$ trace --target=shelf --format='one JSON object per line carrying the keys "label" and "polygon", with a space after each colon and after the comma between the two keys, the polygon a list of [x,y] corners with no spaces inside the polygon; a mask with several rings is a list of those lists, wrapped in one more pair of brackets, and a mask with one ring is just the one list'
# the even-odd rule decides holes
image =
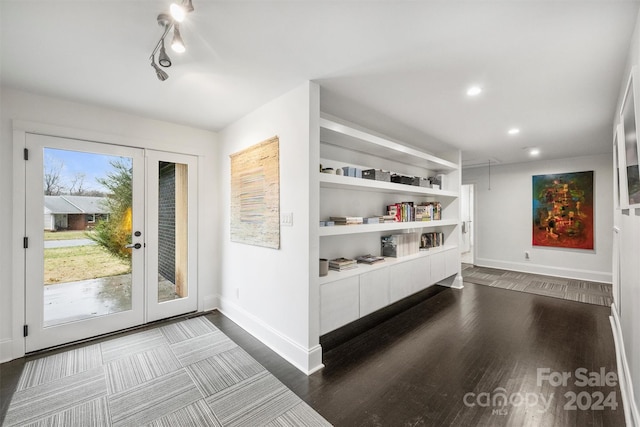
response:
{"label": "shelf", "polygon": [[373,155],[402,163],[442,172],[447,172],[459,169],[457,164],[437,157],[431,154],[401,144],[343,123],[324,115],[320,120],[320,132],[321,142],[342,147],[355,151]]}
{"label": "shelf", "polygon": [[319,278],[319,283],[320,285],[360,275],[369,272],[401,263],[416,259],[433,255],[437,253],[445,252],[449,250],[457,249],[457,246],[449,245],[429,249],[425,251],[421,251],[417,254],[407,256],[398,258],[390,257],[385,257],[385,261],[373,265],[359,264],[357,268],[341,271],[329,270],[328,275]]}
{"label": "shelf", "polygon": [[400,222],[373,224],[342,225],[326,226],[319,227],[319,237],[365,233],[391,231],[416,229],[431,228],[446,226],[454,226],[459,224],[458,220],[434,220],[430,221],[418,221]]}
{"label": "shelf", "polygon": [[454,198],[458,197],[458,192],[408,185],[396,183],[357,178],[331,174],[321,173],[319,179],[321,188],[337,188],[364,191],[370,191],[388,193],[409,195],[449,197]]}

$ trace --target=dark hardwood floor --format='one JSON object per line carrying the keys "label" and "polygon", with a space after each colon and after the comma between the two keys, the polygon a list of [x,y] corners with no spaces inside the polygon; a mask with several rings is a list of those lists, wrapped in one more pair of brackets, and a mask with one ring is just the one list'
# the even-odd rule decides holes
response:
{"label": "dark hardwood floor", "polygon": [[[624,426],[624,416],[619,388],[606,385],[582,385],[581,369],[595,381],[595,372],[616,373],[614,344],[609,319],[609,308],[466,283],[463,290],[444,289],[433,293],[425,300],[326,352],[324,356],[325,368],[310,376],[306,376],[217,311],[206,315],[211,321],[335,426]],[[19,376],[23,360],[0,365],[1,392],[0,421],[12,392],[9,384]],[[562,385],[556,385],[551,381],[564,372],[572,376]],[[607,401],[598,398],[614,396],[617,409],[611,410],[612,397]],[[599,399],[604,410],[590,409]],[[547,369],[548,377],[543,378],[538,369]],[[572,410],[571,392],[578,397]],[[502,395],[507,397],[507,405],[502,407]]]}

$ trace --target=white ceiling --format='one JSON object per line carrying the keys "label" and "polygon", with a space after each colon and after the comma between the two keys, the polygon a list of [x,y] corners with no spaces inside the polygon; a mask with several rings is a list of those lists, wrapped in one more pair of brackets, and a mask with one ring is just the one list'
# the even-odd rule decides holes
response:
{"label": "white ceiling", "polygon": [[[157,14],[168,9],[169,0],[1,0],[1,83],[12,87],[216,131],[308,79],[321,84],[322,110],[437,152],[454,147],[462,149],[465,163],[492,162],[511,163],[531,160],[523,147],[540,147],[540,158],[566,157],[609,152],[611,144],[612,121],[640,2],[619,0],[387,1],[293,1],[193,0],[195,9],[180,28],[188,51],[180,55],[167,50],[173,61],[168,80],[160,83],[147,60],[163,30],[155,23]],[[480,84],[485,91],[474,99],[464,94],[470,84]],[[509,136],[506,132],[513,125],[522,129],[518,136]]]}

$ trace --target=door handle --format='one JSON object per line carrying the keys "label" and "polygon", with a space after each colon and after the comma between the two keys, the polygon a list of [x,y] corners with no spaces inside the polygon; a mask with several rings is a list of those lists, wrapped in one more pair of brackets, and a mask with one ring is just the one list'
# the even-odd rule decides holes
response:
{"label": "door handle", "polygon": [[139,243],[134,243],[136,244],[128,244],[124,247],[127,248],[139,249],[143,246]]}

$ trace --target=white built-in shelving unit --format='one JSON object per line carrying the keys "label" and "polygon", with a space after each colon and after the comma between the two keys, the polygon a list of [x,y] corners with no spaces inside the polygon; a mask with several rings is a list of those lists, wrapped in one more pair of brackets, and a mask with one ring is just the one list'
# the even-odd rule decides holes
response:
{"label": "white built-in shelving unit", "polygon": [[366,254],[381,255],[381,239],[383,235],[406,233],[444,232],[445,238],[444,245],[404,257],[386,258],[384,262],[372,265],[358,264],[358,268],[339,272],[331,270],[328,275],[320,278],[320,334],[327,333],[432,285],[446,280],[451,287],[461,287],[459,247],[460,232],[459,207],[460,181],[459,152],[452,155],[456,161],[439,157],[333,117],[323,114],[320,119],[320,161],[323,167],[339,168],[349,166],[361,169],[380,169],[410,176],[430,177],[440,173],[445,176],[443,188],[436,189],[329,174],[319,172],[320,200],[320,220],[328,220],[330,216],[359,216],[364,217],[384,215],[387,205],[404,201],[422,202],[437,201],[442,204],[442,220],[318,227],[320,257],[330,259],[341,257],[351,258]]}

